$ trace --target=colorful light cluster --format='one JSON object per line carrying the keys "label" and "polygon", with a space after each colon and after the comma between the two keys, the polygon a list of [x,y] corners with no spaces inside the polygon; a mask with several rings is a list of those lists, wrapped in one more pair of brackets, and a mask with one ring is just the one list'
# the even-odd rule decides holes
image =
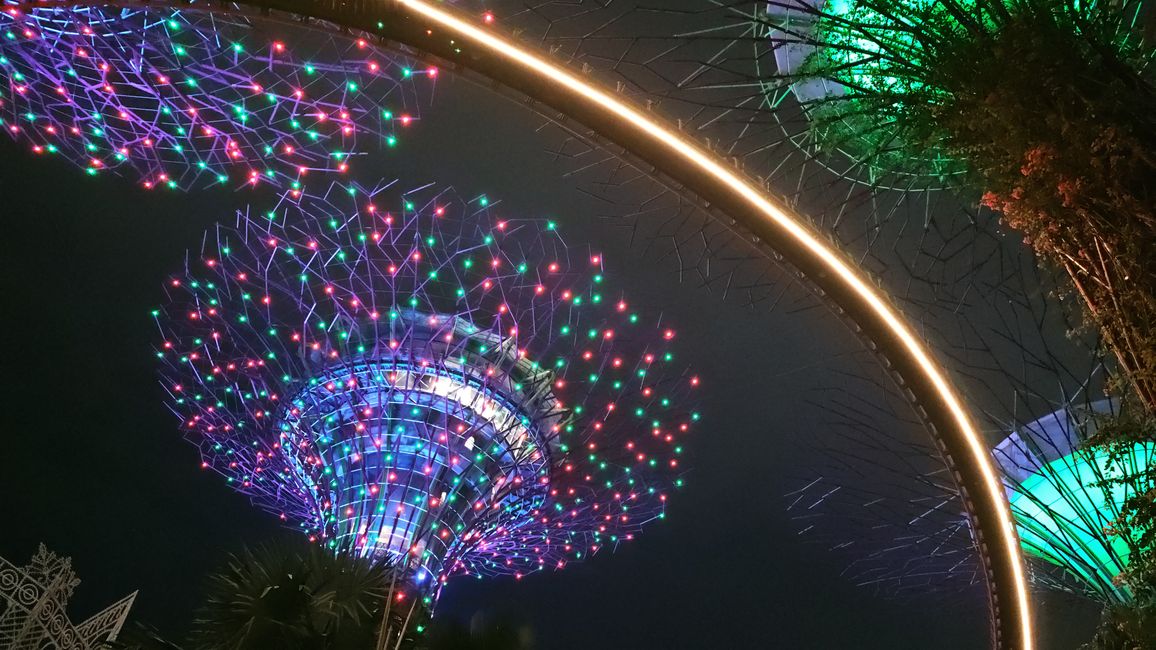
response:
{"label": "colorful light cluster", "polygon": [[1106,400],[1085,406],[1061,410],[1040,419],[1002,441],[994,453],[1004,473],[1010,503],[1022,546],[1026,554],[1055,567],[1058,571],[1037,571],[1037,581],[1047,586],[1086,594],[1105,603],[1123,603],[1132,601],[1132,594],[1115,580],[1127,566],[1131,551],[1127,540],[1106,531],[1120,516],[1123,502],[1134,493],[1129,483],[1105,485],[1105,481],[1142,475],[1156,454],[1156,445],[1138,443],[1127,456],[1110,463],[1107,449],[1082,445],[1092,432],[1095,422],[1093,414],[1110,412],[1111,404]]}
{"label": "colorful light cluster", "polygon": [[437,69],[415,66],[362,40],[344,39],[278,23],[253,23],[238,16],[190,10],[71,7],[25,9],[15,4],[0,4],[0,127],[37,154],[63,156],[92,175],[113,169],[137,179],[146,188],[244,187],[274,181],[281,187],[299,188],[312,174],[347,172],[364,150],[394,147],[400,131],[416,119],[419,87],[436,79]]}
{"label": "colorful light cluster", "polygon": [[331,186],[323,195],[287,193],[276,208],[260,215],[239,215],[236,224],[212,232],[199,260],[168,282],[169,304],[155,313],[162,337],[163,382],[191,440],[201,448],[204,468],[213,468],[258,505],[323,543],[397,561],[417,591],[431,603],[450,574],[521,576],[545,568],[555,569],[633,538],[645,524],[664,517],[666,499],[681,482],[683,442],[700,416],[687,405],[700,380],[679,363],[672,348],[677,335],[656,316],[640,312],[605,284],[600,254],[571,255],[551,221],[500,219],[485,196],[467,200],[430,187],[403,194],[392,187]]}

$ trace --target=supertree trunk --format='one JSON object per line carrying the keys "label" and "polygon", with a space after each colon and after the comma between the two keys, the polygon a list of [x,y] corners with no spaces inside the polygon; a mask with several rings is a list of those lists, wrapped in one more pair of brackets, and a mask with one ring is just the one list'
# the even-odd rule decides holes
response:
{"label": "supertree trunk", "polygon": [[[1043,145],[1032,148],[1025,155],[1014,187],[1002,195],[987,193],[983,203],[1002,212],[1008,225],[1022,232],[1040,260],[1056,264],[1066,272],[1073,289],[1086,306],[1086,321],[1099,330],[1104,343],[1117,359],[1121,388],[1133,391],[1150,413],[1156,413],[1156,211],[1147,192],[1156,180],[1156,167],[1146,160],[1145,143],[1136,138],[1118,135],[1137,129],[1125,124],[1092,127],[1090,138],[1075,136],[1069,146]],[[994,182],[1007,188],[1009,173]]]}
{"label": "supertree trunk", "polygon": [[1061,209],[1055,212],[1033,207],[1027,191],[1016,188],[1008,200],[1002,200],[990,193],[985,196],[985,203],[1002,211],[1008,224],[1024,233],[1038,258],[1058,265],[1065,271],[1075,292],[1085,305],[1087,321],[1099,330],[1104,343],[1117,359],[1121,388],[1131,389],[1150,413],[1156,413],[1156,265],[1156,229],[1146,215],[1128,210],[1101,219],[1090,209]]}
{"label": "supertree trunk", "polygon": [[[1039,259],[1063,268],[1086,307],[1086,321],[1100,331],[1103,341],[1117,359],[1121,387],[1133,390],[1150,412],[1156,413],[1156,162],[1156,97],[1147,74],[1096,48],[1094,40],[1057,28],[1054,24],[1023,19],[1005,26],[993,39],[992,52],[973,55],[983,65],[950,67],[944,85],[955,89],[950,102],[935,115],[945,130],[947,146],[968,159],[976,182],[989,189],[982,203],[1003,213],[1006,224],[1023,233]],[[995,66],[1001,57],[1025,63],[1012,69]]]}
{"label": "supertree trunk", "polygon": [[[1065,263],[1065,268],[1074,286],[1086,305],[1090,319],[1098,325],[1108,347],[1114,352],[1122,375],[1149,411],[1156,414],[1156,376],[1153,359],[1155,353],[1153,337],[1156,332],[1156,313],[1150,302],[1140,301],[1132,305],[1121,304],[1120,293],[1114,289],[1119,284],[1133,283],[1132,279],[1106,244],[1097,240],[1093,249],[1082,252],[1095,257],[1082,266],[1072,261]],[[1141,270],[1142,277],[1135,284],[1148,280],[1150,285],[1152,270]],[[1110,305],[1110,309],[1103,309],[1104,304]]]}

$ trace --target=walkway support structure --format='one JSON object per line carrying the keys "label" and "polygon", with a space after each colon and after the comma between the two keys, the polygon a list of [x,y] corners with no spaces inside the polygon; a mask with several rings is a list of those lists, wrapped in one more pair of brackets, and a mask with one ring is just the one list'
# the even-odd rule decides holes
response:
{"label": "walkway support structure", "polygon": [[1004,488],[987,445],[944,370],[880,287],[807,222],[714,154],[698,146],[650,112],[637,108],[599,84],[489,26],[446,9],[444,4],[428,0],[240,0],[232,3],[164,0],[158,2],[73,0],[42,0],[22,4],[27,8],[77,5],[158,7],[255,15],[267,20],[309,24],[321,30],[343,32],[434,61],[447,69],[479,76],[528,98],[531,108],[587,137],[623,150],[631,160],[679,191],[697,196],[717,214],[722,214],[797,271],[864,336],[905,391],[928,426],[956,480],[969,515],[989,588],[993,647],[1003,650],[1031,650],[1035,647],[1026,569]]}

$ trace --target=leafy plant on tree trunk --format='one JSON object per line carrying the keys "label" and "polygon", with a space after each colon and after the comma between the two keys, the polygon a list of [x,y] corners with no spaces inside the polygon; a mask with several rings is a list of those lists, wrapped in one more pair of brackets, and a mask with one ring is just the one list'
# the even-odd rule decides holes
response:
{"label": "leafy plant on tree trunk", "polygon": [[[1038,258],[1063,270],[1085,305],[1088,322],[1097,328],[1117,359],[1120,377],[1152,411],[1156,411],[1156,97],[1151,62],[1156,53],[1143,33],[1153,14],[1136,0],[831,0],[801,9],[815,14],[807,29],[787,36],[815,47],[800,76],[833,80],[840,91],[808,104],[813,135],[822,149],[856,150],[858,159],[873,159],[882,167],[939,177],[983,193],[983,204],[1002,213],[1005,224],[1020,231]],[[800,0],[783,0],[784,5],[800,10]]]}
{"label": "leafy plant on tree trunk", "polygon": [[1097,418],[1095,433],[1085,442],[1085,446],[1107,450],[1105,473],[1106,478],[1100,486],[1110,500],[1113,493],[1123,494],[1118,517],[1108,525],[1109,532],[1126,543],[1129,549],[1128,563],[1115,580],[1132,593],[1132,604],[1106,608],[1093,640],[1085,646],[1085,650],[1143,650],[1156,648],[1156,522],[1156,463],[1136,462],[1137,458],[1149,460],[1156,451],[1156,416],[1126,400],[1118,412]]}

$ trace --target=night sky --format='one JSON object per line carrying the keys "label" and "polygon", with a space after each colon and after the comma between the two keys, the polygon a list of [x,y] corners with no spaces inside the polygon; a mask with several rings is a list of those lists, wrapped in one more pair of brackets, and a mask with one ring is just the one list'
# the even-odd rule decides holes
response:
{"label": "night sky", "polygon": [[[485,192],[512,215],[556,218],[572,243],[606,252],[609,277],[637,304],[662,305],[679,328],[684,357],[704,378],[704,423],[692,441],[686,489],[671,500],[668,519],[614,553],[522,580],[453,580],[443,594],[438,614],[466,620],[478,611],[508,613],[532,629],[539,648],[981,648],[987,645],[986,605],[981,589],[932,591],[924,598],[890,598],[841,575],[849,559],[798,533],[800,526],[786,511],[787,495],[814,458],[804,441],[826,422],[823,404],[807,395],[814,387],[839,388],[842,374],[854,372],[863,347],[818,301],[797,290],[776,309],[752,309],[680,280],[663,250],[642,250],[622,229],[599,218],[608,210],[548,160],[534,119],[504,100],[463,82],[444,78],[432,105],[395,151],[358,162],[356,175],[364,182],[397,177],[410,186],[436,180],[469,195]],[[190,194],[148,192],[122,178],[94,178],[1,140],[0,150],[0,217],[5,225],[0,256],[2,404],[0,414],[0,555],[22,564],[41,542],[72,559],[83,582],[73,602],[73,618],[82,618],[131,590],[141,590],[133,617],[179,636],[200,598],[203,577],[231,551],[286,533],[200,465],[196,450],[183,441],[157,382],[153,345],[158,341],[149,312],[163,299],[162,281],[182,267],[186,249],[198,249],[204,228],[266,198],[259,192],[206,191]],[[1074,647],[1088,631],[1095,611],[1054,598],[1047,648]]]}

